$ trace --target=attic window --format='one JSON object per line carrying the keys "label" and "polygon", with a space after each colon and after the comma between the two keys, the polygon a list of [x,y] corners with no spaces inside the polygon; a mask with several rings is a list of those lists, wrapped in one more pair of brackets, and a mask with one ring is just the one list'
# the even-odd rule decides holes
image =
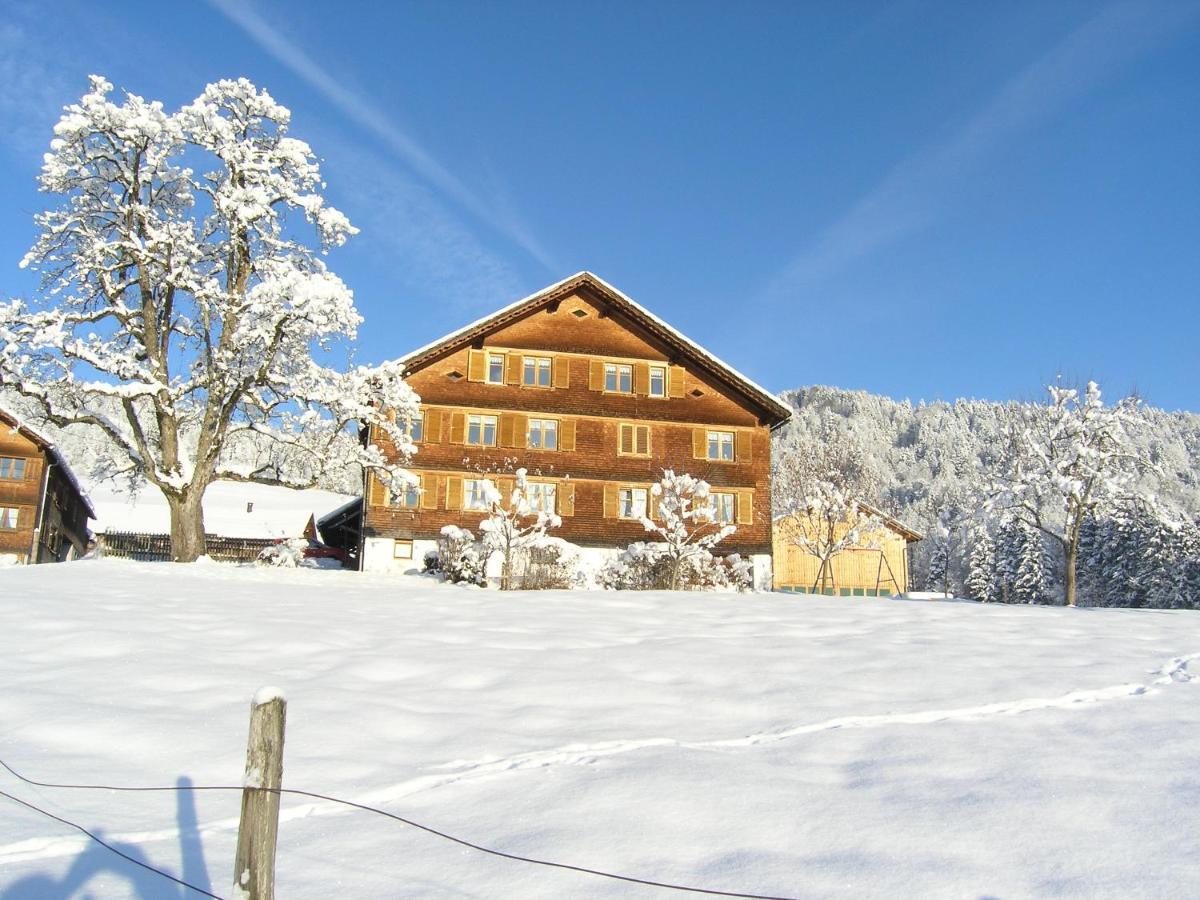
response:
{"label": "attic window", "polygon": [[689,393],[692,397],[697,398],[701,397],[704,395],[702,391],[698,389],[695,389]]}
{"label": "attic window", "polygon": [[584,310],[580,309],[576,309],[572,311],[572,315],[578,318],[582,318],[587,317],[588,313]]}
{"label": "attic window", "polygon": [[448,373],[447,377],[451,380],[455,382],[459,381],[464,377],[463,374],[457,371],[453,371]]}

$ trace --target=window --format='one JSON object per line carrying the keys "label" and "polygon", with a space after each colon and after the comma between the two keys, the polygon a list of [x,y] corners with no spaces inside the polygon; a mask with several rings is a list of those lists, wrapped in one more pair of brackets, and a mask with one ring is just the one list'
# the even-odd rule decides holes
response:
{"label": "window", "polygon": [[527,484],[526,492],[528,504],[532,512],[555,513],[556,489],[556,484],[531,482]]}
{"label": "window", "polygon": [[618,493],[619,507],[619,517],[625,519],[640,519],[646,515],[647,507],[648,491],[644,488],[621,488]]}
{"label": "window", "polygon": [[709,515],[712,521],[719,523],[733,523],[735,519],[735,506],[736,496],[731,493],[711,493],[710,498],[710,504]]}
{"label": "window", "polygon": [[395,539],[393,546],[393,559],[406,559],[411,560],[413,557],[413,544],[412,540]]}
{"label": "window", "polygon": [[18,458],[6,458],[0,458],[0,479],[9,480],[20,480],[25,477],[26,465],[26,460]]}
{"label": "window", "polygon": [[497,415],[472,415],[467,416],[467,436],[466,443],[470,445],[485,446],[495,446],[496,442],[497,422]]}
{"label": "window", "polygon": [[667,369],[663,366],[649,366],[649,382],[648,395],[652,397],[665,397],[667,392]]}
{"label": "window", "polygon": [[418,507],[420,500],[420,486],[419,485],[405,485],[403,489],[398,492],[396,499],[397,505],[406,508],[413,509]]}
{"label": "window", "polygon": [[504,384],[504,378],[505,358],[504,354],[489,353],[487,356],[487,366],[486,379],[487,383],[496,384]]}
{"label": "window", "polygon": [[604,390],[608,392],[632,393],[632,365],[605,364],[605,383]]}
{"label": "window", "polygon": [[558,420],[546,419],[529,419],[528,448],[553,450],[558,448],[557,434],[558,428]]}
{"label": "window", "polygon": [[14,530],[18,527],[19,509],[14,507],[0,507],[0,529]]}
{"label": "window", "polygon": [[650,456],[650,437],[648,425],[620,424],[619,429],[619,435],[618,454],[623,455]]}
{"label": "window", "polygon": [[464,509],[487,511],[490,507],[490,501],[486,479],[467,479],[464,483]]}
{"label": "window", "polygon": [[423,434],[423,417],[419,415],[414,418],[409,420],[405,424],[405,428],[411,441],[415,443],[421,442]]}
{"label": "window", "polygon": [[528,386],[551,387],[551,359],[538,357],[524,357],[523,372],[523,385]]}
{"label": "window", "polygon": [[708,431],[707,436],[707,458],[711,460],[732,461],[734,457],[734,436],[732,432]]}

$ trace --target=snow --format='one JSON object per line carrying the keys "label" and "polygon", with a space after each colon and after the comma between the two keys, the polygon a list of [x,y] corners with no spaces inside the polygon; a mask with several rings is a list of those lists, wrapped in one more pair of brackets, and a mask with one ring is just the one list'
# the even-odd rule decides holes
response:
{"label": "snow", "polygon": [[[349,495],[315,489],[301,491],[282,487],[236,482],[217,482],[208,487],[204,499],[205,530],[209,533],[230,537],[295,537],[301,535],[311,515],[316,514],[318,519],[355,499]],[[169,511],[166,500],[158,489],[148,486],[131,496],[108,482],[90,488],[89,493],[96,509],[97,519],[92,525],[94,532],[127,531],[143,533],[169,533]]]}
{"label": "snow", "polygon": [[[359,801],[503,851],[706,888],[805,897],[1180,897],[1200,894],[1195,749],[1200,741],[1200,615],[1193,611],[1061,608],[766,594],[469,591],[418,577],[99,560],[0,572],[0,758],[34,779],[132,785],[243,784],[248,697],[262,684],[277,684],[289,699],[283,785]],[[310,799],[282,798],[278,896],[613,898],[666,896],[662,891],[485,856],[396,823]],[[96,830],[132,854],[229,898],[240,791],[188,795],[66,791],[32,787],[0,772],[0,789]],[[108,854],[65,827],[0,799],[0,896],[180,897],[178,888]]]}

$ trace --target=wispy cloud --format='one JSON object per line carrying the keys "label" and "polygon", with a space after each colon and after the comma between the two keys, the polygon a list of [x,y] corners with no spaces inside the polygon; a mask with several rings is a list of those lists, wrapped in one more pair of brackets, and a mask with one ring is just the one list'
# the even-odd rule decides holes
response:
{"label": "wispy cloud", "polygon": [[951,201],[962,181],[1013,138],[1045,120],[1196,19],[1200,6],[1193,4],[1152,4],[1121,2],[1108,5],[1005,84],[979,112],[941,141],[901,161],[871,190],[825,230],[788,265],[770,285],[770,293],[786,293],[839,272],[852,263],[931,224]]}
{"label": "wispy cloud", "polygon": [[286,37],[242,0],[208,0],[211,4],[242,30],[264,50],[335,105],[345,116],[376,136],[400,159],[430,185],[462,207],[478,219],[514,242],[545,267],[552,270],[556,267],[549,254],[509,208],[486,202],[450,171],[417,141],[401,129],[371,101],[346,87],[341,80],[333,76],[301,48]]}
{"label": "wispy cloud", "polygon": [[83,84],[68,86],[62,74],[46,64],[46,60],[53,58],[36,35],[20,22],[20,8],[15,7],[8,9],[9,19],[0,24],[0,144],[21,160],[40,161],[42,153],[48,149],[54,124],[73,87],[82,92]]}

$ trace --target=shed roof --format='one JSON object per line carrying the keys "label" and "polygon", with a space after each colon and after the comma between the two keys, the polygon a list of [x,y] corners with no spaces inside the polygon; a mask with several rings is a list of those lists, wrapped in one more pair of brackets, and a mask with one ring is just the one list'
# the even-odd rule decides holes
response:
{"label": "shed roof", "polygon": [[721,382],[733,388],[753,404],[773,428],[791,417],[792,409],[771,393],[695,342],[600,277],[588,271],[581,271],[498,310],[399,358],[411,370],[421,366],[446,352],[457,349],[493,330],[523,317],[543,306],[564,298],[582,288],[589,288],[614,311],[638,326]]}

